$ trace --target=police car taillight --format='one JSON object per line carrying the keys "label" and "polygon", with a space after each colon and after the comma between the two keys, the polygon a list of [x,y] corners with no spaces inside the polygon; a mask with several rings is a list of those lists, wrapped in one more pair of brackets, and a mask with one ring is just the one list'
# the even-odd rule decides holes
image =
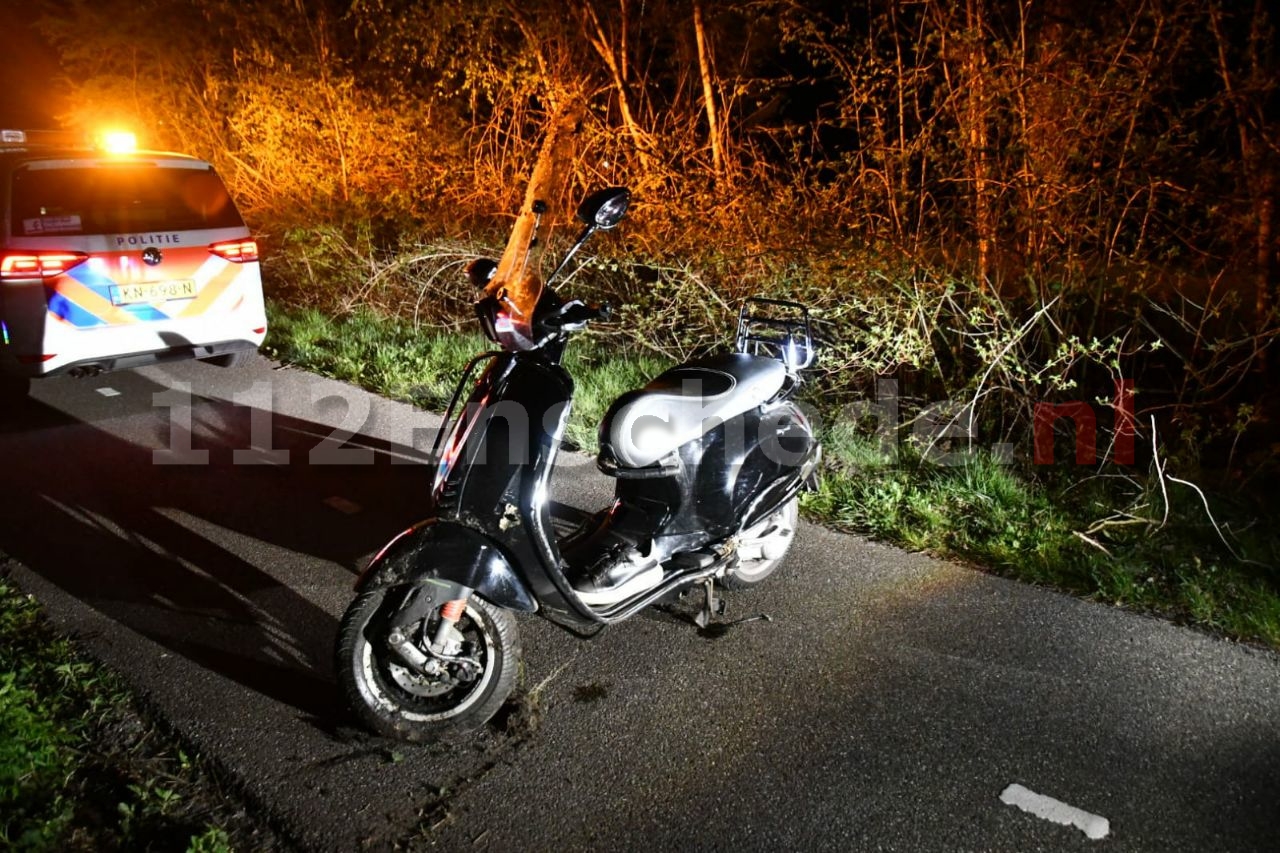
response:
{"label": "police car taillight", "polygon": [[255,261],[259,260],[257,242],[253,240],[239,240],[237,241],[227,241],[213,244],[208,247],[210,252],[229,261],[240,263]]}
{"label": "police car taillight", "polygon": [[8,252],[0,255],[0,279],[15,279],[50,278],[64,273],[87,260],[88,256],[85,252],[43,251],[26,251],[24,252]]}

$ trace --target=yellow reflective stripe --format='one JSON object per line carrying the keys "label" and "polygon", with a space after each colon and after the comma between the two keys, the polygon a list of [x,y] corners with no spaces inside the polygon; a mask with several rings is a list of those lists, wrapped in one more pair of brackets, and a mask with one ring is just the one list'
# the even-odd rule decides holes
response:
{"label": "yellow reflective stripe", "polygon": [[187,317],[197,315],[206,312],[221,294],[225,292],[242,270],[240,266],[229,262],[225,269],[206,282],[197,295],[182,311],[180,316]]}
{"label": "yellow reflective stripe", "polygon": [[121,307],[113,305],[110,301],[74,279],[64,276],[57,281],[53,290],[82,309],[109,324],[120,325],[140,322],[140,318]]}

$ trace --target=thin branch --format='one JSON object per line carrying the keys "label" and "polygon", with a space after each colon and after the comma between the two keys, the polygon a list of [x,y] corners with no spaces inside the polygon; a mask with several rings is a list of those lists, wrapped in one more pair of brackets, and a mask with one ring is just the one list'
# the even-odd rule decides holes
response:
{"label": "thin branch", "polygon": [[1170,511],[1170,504],[1165,483],[1164,467],[1160,460],[1157,441],[1157,431],[1154,414],[1151,419],[1151,436],[1153,455],[1153,463],[1156,468],[1157,478],[1161,488],[1164,505],[1164,512],[1162,520],[1157,530],[1162,529],[1167,522]]}
{"label": "thin branch", "polygon": [[1108,557],[1114,559],[1114,555],[1109,550],[1096,540],[1079,531],[1073,531],[1073,535],[1090,545],[1096,548]]}
{"label": "thin branch", "polygon": [[1193,483],[1166,474],[1168,480],[1188,487],[1194,490],[1200,498],[1211,524],[1230,554],[1238,561],[1247,562],[1230,545],[1212,514],[1207,498],[1199,487]]}

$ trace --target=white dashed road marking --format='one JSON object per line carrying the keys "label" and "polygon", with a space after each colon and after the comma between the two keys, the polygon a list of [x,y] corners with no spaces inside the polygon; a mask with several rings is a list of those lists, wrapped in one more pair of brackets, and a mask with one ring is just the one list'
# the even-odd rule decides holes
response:
{"label": "white dashed road marking", "polygon": [[1000,795],[1001,801],[1046,820],[1062,825],[1075,826],[1093,840],[1103,839],[1109,834],[1110,828],[1109,822],[1106,818],[1082,810],[1047,796],[1038,794],[1018,784],[1011,784]]}
{"label": "white dashed road marking", "polygon": [[96,389],[98,393],[106,397],[120,396],[122,393],[110,387],[105,386]]}

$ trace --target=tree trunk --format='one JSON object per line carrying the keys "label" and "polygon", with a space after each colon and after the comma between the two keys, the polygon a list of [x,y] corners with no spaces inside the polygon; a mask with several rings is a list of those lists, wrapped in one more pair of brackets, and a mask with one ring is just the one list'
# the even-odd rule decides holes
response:
{"label": "tree trunk", "polygon": [[977,241],[977,270],[980,286],[985,289],[991,273],[994,232],[990,187],[990,163],[987,121],[987,66],[984,40],[986,36],[984,0],[966,0],[967,43],[965,47],[965,62],[967,89],[966,117],[975,230]]}
{"label": "tree trunk", "polygon": [[1275,306],[1278,272],[1276,234],[1276,204],[1277,182],[1273,160],[1269,161],[1260,171],[1255,201],[1256,233],[1256,302],[1257,326],[1259,334],[1265,333],[1271,325],[1271,316]]}
{"label": "tree trunk", "polygon": [[704,102],[704,108],[709,127],[709,143],[712,156],[713,172],[717,180],[726,178],[723,142],[717,112],[713,69],[709,46],[705,30],[701,3],[696,0],[693,4],[693,16]]}
{"label": "tree trunk", "polygon": [[591,28],[587,38],[608,69],[618,99],[619,109],[624,127],[639,155],[642,163],[647,169],[650,165],[648,138],[635,119],[630,103],[627,80],[626,39],[626,0],[620,5],[623,18],[621,44],[616,54],[613,49],[599,17],[590,2],[584,4]]}
{"label": "tree trunk", "polygon": [[[1277,181],[1275,156],[1271,153],[1277,143],[1277,124],[1251,111],[1252,94],[1262,91],[1270,84],[1271,72],[1264,64],[1261,47],[1270,29],[1266,8],[1261,0],[1256,0],[1252,12],[1247,50],[1249,72],[1240,91],[1232,74],[1228,57],[1229,43],[1222,26],[1222,10],[1214,5],[1209,12],[1210,27],[1216,40],[1219,69],[1224,92],[1236,118],[1244,188],[1250,199],[1254,230],[1255,329],[1260,337],[1270,332],[1280,271],[1277,264],[1276,209]],[[1259,350],[1257,367],[1265,370],[1265,350]]]}
{"label": "tree trunk", "polygon": [[[1254,161],[1254,206],[1256,221],[1256,292],[1255,296],[1258,334],[1263,335],[1275,328],[1274,318],[1276,292],[1280,275],[1276,229],[1277,213],[1276,197],[1280,187],[1276,181],[1277,145],[1280,140],[1280,124],[1263,109],[1259,118],[1258,143]],[[1269,41],[1274,35],[1270,19],[1262,0],[1255,0],[1251,22],[1248,52],[1251,80],[1256,90],[1265,91],[1271,83],[1274,71],[1263,57],[1269,50]],[[1260,367],[1265,368],[1266,350],[1260,350]],[[1243,152],[1247,168],[1249,164],[1248,152]],[[1259,104],[1263,103],[1263,96],[1258,99]]]}

